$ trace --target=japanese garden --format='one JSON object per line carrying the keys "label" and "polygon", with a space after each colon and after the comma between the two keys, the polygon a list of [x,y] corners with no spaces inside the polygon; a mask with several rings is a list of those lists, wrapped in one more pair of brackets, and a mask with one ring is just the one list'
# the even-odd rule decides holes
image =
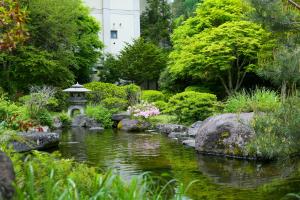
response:
{"label": "japanese garden", "polygon": [[1,0],[0,5],[0,200],[95,200],[99,199],[124,200],[219,200],[277,199],[288,200],[300,199],[300,0],[80,0]]}

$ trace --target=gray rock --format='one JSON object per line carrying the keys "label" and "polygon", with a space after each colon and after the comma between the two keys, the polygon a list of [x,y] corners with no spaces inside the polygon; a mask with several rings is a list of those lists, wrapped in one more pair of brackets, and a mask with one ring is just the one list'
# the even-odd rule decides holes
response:
{"label": "gray rock", "polygon": [[187,127],[183,126],[184,125],[172,124],[159,124],[156,126],[156,130],[161,133],[169,134],[173,132],[185,132],[187,131]]}
{"label": "gray rock", "polygon": [[92,127],[88,129],[91,131],[96,131],[94,132],[99,131],[103,131],[105,129],[102,127]]}
{"label": "gray rock", "polygon": [[224,155],[234,157],[248,157],[245,146],[250,139],[255,135],[254,131],[251,127],[250,123],[253,118],[254,114],[253,113],[249,113],[233,114],[229,113],[211,117],[205,120],[200,128],[197,133],[196,138],[196,148],[199,152],[218,155]]}
{"label": "gray rock", "polygon": [[119,122],[123,120],[124,119],[130,119],[130,114],[127,112],[123,112],[121,113],[113,114],[112,116],[112,120],[115,121]]}
{"label": "gray rock", "polygon": [[189,127],[188,130],[188,135],[191,137],[195,137],[198,131],[202,125],[204,123],[201,121],[197,121],[199,122],[196,122]]}
{"label": "gray rock", "polygon": [[146,129],[150,128],[151,124],[147,122],[144,122],[137,120],[124,119],[118,123],[118,129],[125,131],[130,132],[145,131]]}
{"label": "gray rock", "polygon": [[102,125],[95,120],[86,116],[87,115],[79,115],[75,117],[72,121],[72,126],[75,127],[84,127],[88,128],[95,127],[102,127]]}
{"label": "gray rock", "polygon": [[9,157],[8,157],[2,152],[0,152],[0,199],[11,199],[13,196],[14,192],[14,188],[12,184],[15,179],[15,173],[13,167],[13,165]]}
{"label": "gray rock", "polygon": [[182,140],[183,139],[188,137],[187,133],[185,132],[170,132],[172,133],[168,134],[168,137],[173,138],[177,138]]}
{"label": "gray rock", "polygon": [[59,142],[59,134],[55,133],[35,132],[31,132],[25,133],[27,132],[23,133],[18,133],[18,137],[21,137],[18,140],[11,142],[11,144],[16,152],[25,152],[33,150],[42,150],[57,146],[58,146]]}
{"label": "gray rock", "polygon": [[182,144],[189,147],[195,148],[195,139],[190,139],[182,141]]}

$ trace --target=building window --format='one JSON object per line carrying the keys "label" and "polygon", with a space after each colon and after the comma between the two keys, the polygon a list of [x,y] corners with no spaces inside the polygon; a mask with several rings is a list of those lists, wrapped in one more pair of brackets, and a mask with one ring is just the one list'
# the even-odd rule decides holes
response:
{"label": "building window", "polygon": [[111,39],[117,39],[118,37],[118,31],[116,30],[111,30]]}

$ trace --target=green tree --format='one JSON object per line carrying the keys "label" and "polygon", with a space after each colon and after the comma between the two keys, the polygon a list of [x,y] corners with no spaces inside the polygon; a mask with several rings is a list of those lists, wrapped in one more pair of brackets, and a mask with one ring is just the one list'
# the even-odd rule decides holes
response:
{"label": "green tree", "polygon": [[299,59],[300,53],[299,48],[300,50],[300,14],[297,2],[291,1],[285,2],[278,0],[275,1],[271,0],[262,1],[254,0],[250,0],[255,10],[252,15],[252,19],[263,24],[263,26],[272,32],[277,44],[271,54],[263,52],[260,56],[260,67],[257,73],[263,77],[272,81],[275,85],[280,87],[282,100],[289,96],[295,95],[296,93],[300,75],[299,69],[300,63]]}
{"label": "green tree", "polygon": [[168,4],[167,0],[147,0],[147,5],[146,10],[142,13],[141,18],[141,36],[147,40],[152,42],[159,46],[167,48],[170,47],[170,36],[172,29],[172,18],[170,5]]}
{"label": "green tree", "polygon": [[142,38],[134,40],[133,44],[127,44],[117,57],[116,60],[112,60],[109,67],[112,71],[118,70],[120,74],[119,80],[121,79],[133,82],[137,84],[141,84],[148,81],[157,81],[161,72],[166,66],[166,53],[160,48],[154,44],[146,41]]}
{"label": "green tree", "polygon": [[202,0],[174,0],[174,2],[172,4],[172,12],[174,17],[176,18],[182,16],[185,18],[191,17],[196,8],[198,3],[202,2]]}
{"label": "green tree", "polygon": [[186,20],[183,25],[178,27],[174,32],[172,38],[174,49],[168,58],[170,58],[168,70],[173,79],[185,79],[189,78],[193,80],[198,80],[200,83],[204,81],[220,81],[228,95],[234,93],[240,88],[247,73],[255,69],[257,62],[257,53],[264,48],[265,51],[269,48],[266,44],[269,39],[269,34],[258,25],[252,22],[244,21],[245,14],[252,9],[241,0],[207,0],[198,6],[195,16]]}

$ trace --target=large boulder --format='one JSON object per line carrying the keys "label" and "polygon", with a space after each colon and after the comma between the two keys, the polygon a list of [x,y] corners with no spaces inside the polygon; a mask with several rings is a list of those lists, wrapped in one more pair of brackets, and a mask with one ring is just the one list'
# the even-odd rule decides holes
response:
{"label": "large boulder", "polygon": [[151,124],[147,122],[145,122],[138,120],[124,119],[118,123],[118,129],[129,132],[132,132],[145,131],[145,130],[150,128]]}
{"label": "large boulder", "polygon": [[188,128],[182,125],[174,124],[158,124],[156,127],[156,131],[159,131],[157,132],[167,134],[169,135],[170,133],[177,132],[185,132],[189,129]]}
{"label": "large boulder", "polygon": [[198,121],[196,122],[189,127],[187,133],[190,137],[195,137],[198,131],[199,130],[203,123],[202,121]]}
{"label": "large boulder", "polygon": [[216,116],[211,117],[205,120],[198,131],[196,137],[196,148],[199,152],[218,155],[223,155],[233,157],[248,157],[245,147],[247,143],[255,134],[250,124],[254,116],[254,113],[246,113],[234,114],[228,113],[230,114],[223,114]]}
{"label": "large boulder", "polygon": [[14,188],[12,184],[15,179],[15,174],[11,160],[2,152],[0,152],[0,199],[11,199],[13,196],[14,192]]}
{"label": "large boulder", "polygon": [[113,114],[112,117],[112,121],[114,122],[113,127],[116,128],[117,128],[118,123],[124,119],[130,119],[131,116],[129,112],[123,112],[121,113]]}
{"label": "large boulder", "polygon": [[18,133],[17,138],[16,140],[11,143],[11,144],[16,152],[25,152],[33,150],[43,150],[58,146],[59,142],[59,134],[57,133],[34,132],[25,132],[23,133]]}
{"label": "large boulder", "polygon": [[72,127],[83,127],[87,128],[98,127],[102,127],[102,125],[96,121],[96,120],[86,116],[87,115],[79,115],[75,117],[74,118],[72,121]]}

